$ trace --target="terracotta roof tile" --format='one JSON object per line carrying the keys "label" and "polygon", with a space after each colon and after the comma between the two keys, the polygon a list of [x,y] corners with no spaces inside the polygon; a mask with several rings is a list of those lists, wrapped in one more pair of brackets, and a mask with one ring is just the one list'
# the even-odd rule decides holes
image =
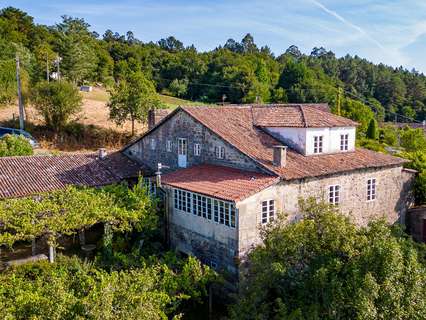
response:
{"label": "terracotta roof tile", "polygon": [[163,175],[162,180],[163,184],[182,189],[229,201],[239,201],[279,181],[279,178],[269,175],[241,170],[227,167],[204,164],[184,169],[182,169]]}
{"label": "terracotta roof tile", "polygon": [[357,126],[357,123],[349,119],[333,114],[313,105],[305,104],[296,105],[292,104],[293,105],[275,105],[269,106],[253,107],[253,120],[255,125],[266,127],[316,127],[314,128],[323,127],[346,127]]}
{"label": "terracotta roof tile", "polygon": [[6,157],[0,158],[0,198],[22,197],[37,193],[50,191],[64,188],[68,185],[95,186],[101,186],[119,182],[126,178],[137,176],[139,171],[143,169],[123,154],[117,152],[109,155],[105,158],[101,160],[97,159],[97,154],[71,154],[55,156],[40,156]]}
{"label": "terracotta roof tile", "polygon": [[359,148],[354,152],[318,155],[319,156],[305,156],[289,148],[287,152],[287,167],[281,168],[274,166],[272,162],[273,156],[273,146],[283,144],[254,125],[252,108],[248,106],[230,107],[224,107],[183,107],[182,109],[199,121],[213,132],[270,171],[280,176],[285,179],[294,179],[319,176],[365,168],[370,167],[379,167],[401,165],[408,161],[400,158],[364,149]]}

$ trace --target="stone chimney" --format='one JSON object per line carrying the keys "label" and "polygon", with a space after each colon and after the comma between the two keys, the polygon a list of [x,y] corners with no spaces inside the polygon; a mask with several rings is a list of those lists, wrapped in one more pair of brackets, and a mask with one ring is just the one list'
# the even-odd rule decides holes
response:
{"label": "stone chimney", "polygon": [[99,159],[103,159],[107,156],[107,152],[105,148],[100,148],[98,151],[98,157]]}
{"label": "stone chimney", "polygon": [[285,167],[286,165],[287,148],[286,146],[278,145],[273,147],[273,165],[279,167]]}

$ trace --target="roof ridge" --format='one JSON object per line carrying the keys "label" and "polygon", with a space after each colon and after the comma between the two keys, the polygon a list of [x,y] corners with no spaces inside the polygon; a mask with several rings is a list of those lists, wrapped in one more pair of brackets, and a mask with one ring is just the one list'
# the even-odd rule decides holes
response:
{"label": "roof ridge", "polygon": [[299,108],[301,112],[302,120],[304,124],[305,129],[306,128],[308,127],[308,123],[307,123],[305,114],[303,108],[303,106],[301,105],[299,105]]}

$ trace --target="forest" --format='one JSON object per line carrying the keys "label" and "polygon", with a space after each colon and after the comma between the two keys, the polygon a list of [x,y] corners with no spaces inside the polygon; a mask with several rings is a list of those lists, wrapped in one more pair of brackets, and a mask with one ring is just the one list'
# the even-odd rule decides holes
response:
{"label": "forest", "polygon": [[372,63],[357,56],[336,57],[334,53],[322,47],[314,47],[310,53],[303,53],[294,45],[290,45],[286,51],[276,55],[267,46],[259,47],[249,33],[240,41],[230,39],[209,52],[201,52],[193,45],[184,44],[173,36],[155,42],[146,42],[135,37],[132,31],[122,34],[107,29],[103,35],[91,31],[89,23],[79,18],[63,16],[59,22],[52,26],[36,24],[31,16],[16,8],[9,7],[0,10],[0,104],[9,102],[16,97],[15,78],[15,54],[19,55],[24,71],[24,90],[49,76],[53,78],[60,76],[76,84],[96,84],[111,87],[131,71],[140,71],[155,85],[156,92],[195,101],[213,103],[242,103],[327,102],[340,113],[350,116],[355,111],[360,115],[370,108],[378,121],[395,121],[402,122],[423,121],[425,115],[426,93],[426,77],[418,71]]}

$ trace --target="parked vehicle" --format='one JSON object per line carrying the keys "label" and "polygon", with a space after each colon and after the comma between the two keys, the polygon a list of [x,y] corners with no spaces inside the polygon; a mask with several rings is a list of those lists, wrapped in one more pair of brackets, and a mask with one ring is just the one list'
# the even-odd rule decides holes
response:
{"label": "parked vehicle", "polygon": [[39,147],[39,143],[37,141],[31,134],[24,130],[12,128],[0,127],[0,138],[7,134],[14,135],[21,135],[25,137],[29,142],[33,148],[37,148]]}

